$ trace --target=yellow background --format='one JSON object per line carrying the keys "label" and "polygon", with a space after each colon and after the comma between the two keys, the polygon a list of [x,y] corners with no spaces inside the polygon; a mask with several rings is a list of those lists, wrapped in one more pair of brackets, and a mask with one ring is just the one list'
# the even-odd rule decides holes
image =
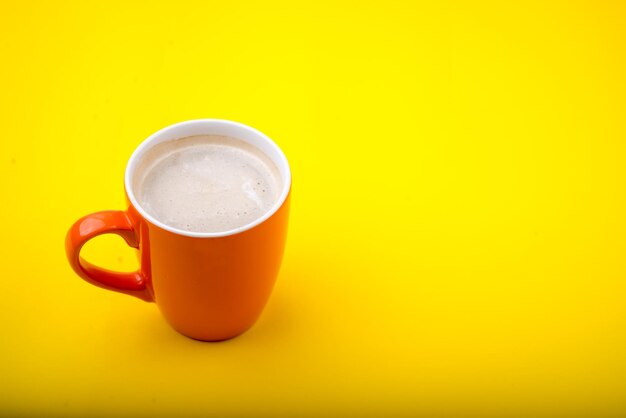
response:
{"label": "yellow background", "polygon": [[[7,3],[0,12],[1,251],[0,306],[0,416],[288,416],[352,415],[367,416],[601,416],[626,414],[626,8],[622,2],[431,2],[196,2],[175,1],[137,2]],[[132,150],[147,136],[170,123],[205,117],[232,119],[254,126],[275,139],[289,158],[293,172],[293,203],[287,251],[274,293],[258,325],[237,339],[217,344],[195,342],[170,330],[154,305],[90,286],[72,273],[62,247],[67,229],[78,217],[101,209],[123,209],[123,170]],[[110,268],[133,270],[133,252],[117,237],[101,237],[85,249],[86,257]]]}

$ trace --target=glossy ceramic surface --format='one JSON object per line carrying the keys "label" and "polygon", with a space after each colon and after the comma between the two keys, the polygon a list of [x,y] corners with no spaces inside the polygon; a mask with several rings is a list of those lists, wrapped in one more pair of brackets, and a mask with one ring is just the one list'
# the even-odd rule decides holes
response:
{"label": "glossy ceramic surface", "polygon": [[[214,341],[232,338],[252,326],[262,311],[270,295],[280,268],[287,232],[290,190],[290,172],[284,155],[271,140],[256,130],[230,121],[199,120],[185,122],[163,129],[144,141],[130,159],[126,174],[127,211],[103,211],[83,217],[70,228],[66,240],[66,252],[71,266],[79,276],[96,286],[134,296],[146,301],[156,303],[166,319],[177,331],[196,340]],[[222,233],[196,233],[178,230],[158,222],[141,209],[133,197],[132,182],[133,168],[143,152],[155,143],[198,133],[215,133],[235,136],[259,146],[277,165],[283,178],[283,190],[275,206],[265,216],[246,226]],[[141,270],[131,273],[120,273],[107,270],[89,263],[80,256],[80,250],[88,240],[105,233],[119,234],[131,247],[138,249]]]}

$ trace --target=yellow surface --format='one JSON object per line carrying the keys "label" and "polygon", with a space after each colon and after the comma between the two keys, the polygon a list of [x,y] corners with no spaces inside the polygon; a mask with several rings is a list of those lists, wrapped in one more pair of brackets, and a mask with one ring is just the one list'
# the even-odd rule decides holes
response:
{"label": "yellow surface", "polygon": [[[622,2],[457,3],[413,4],[406,2],[145,2],[11,3],[0,11],[1,218],[3,223],[0,319],[0,416],[318,416],[323,415],[422,416],[625,416],[626,407],[626,8]],[[256,327],[237,339],[218,344],[200,343],[180,336],[167,326],[154,305],[90,286],[72,273],[62,248],[66,230],[79,216],[102,209],[123,209],[123,169],[133,149],[152,132],[172,123],[201,117],[227,118],[255,126],[277,141],[290,159],[294,177],[292,218],[284,265],[270,302]],[[112,268],[133,270],[133,254],[119,238],[107,237],[91,243],[84,253],[89,259]]]}

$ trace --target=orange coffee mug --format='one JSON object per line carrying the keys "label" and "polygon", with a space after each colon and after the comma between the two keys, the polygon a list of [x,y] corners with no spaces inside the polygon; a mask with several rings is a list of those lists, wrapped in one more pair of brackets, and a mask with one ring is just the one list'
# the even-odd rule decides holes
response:
{"label": "orange coffee mug", "polygon": [[[183,122],[162,129],[145,140],[132,154],[125,170],[125,190],[128,207],[127,211],[104,211],[85,216],[76,222],[68,232],[65,245],[69,262],[76,273],[90,283],[103,288],[135,296],[145,301],[154,302],[172,327],[182,334],[198,340],[215,341],[232,338],[242,333],[254,324],[268,300],[280,268],[287,232],[291,178],[289,165],[283,153],[271,139],[257,130],[242,124],[225,120],[203,119]],[[140,161],[147,151],[157,144],[190,136],[210,134],[234,137],[257,147],[275,163],[282,180],[282,188],[274,205],[265,215],[242,227],[219,233],[191,232],[175,228],[159,221],[145,211],[137,201],[133,187],[133,177]],[[105,233],[121,235],[130,247],[136,248],[140,263],[139,271],[130,273],[113,272],[89,263],[80,256],[81,247],[90,239]]]}

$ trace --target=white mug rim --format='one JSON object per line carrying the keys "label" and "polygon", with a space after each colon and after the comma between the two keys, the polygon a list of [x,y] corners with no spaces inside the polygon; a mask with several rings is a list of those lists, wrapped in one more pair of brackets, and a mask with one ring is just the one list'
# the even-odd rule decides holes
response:
{"label": "white mug rim", "polygon": [[[215,238],[233,235],[249,230],[264,222],[276,213],[284,203],[289,193],[291,185],[291,174],[288,162],[284,154],[275,142],[266,135],[258,130],[242,123],[223,119],[195,119],[181,122],[167,126],[154,133],[144,140],[132,153],[126,166],[125,175],[125,187],[127,196],[133,206],[143,218],[161,229],[180,235],[198,238]],[[146,151],[158,143],[174,140],[190,135],[174,135],[184,129],[199,129],[191,135],[206,134],[216,134],[215,128],[219,130],[230,130],[239,131],[245,134],[246,138],[240,138],[235,135],[229,135],[239,139],[247,140],[255,145],[264,144],[264,152],[276,165],[279,169],[282,181],[282,190],[275,204],[262,216],[247,224],[240,227],[221,232],[197,232],[185,230],[168,225],[158,220],[143,209],[136,198],[132,185],[133,175],[141,158]]]}

